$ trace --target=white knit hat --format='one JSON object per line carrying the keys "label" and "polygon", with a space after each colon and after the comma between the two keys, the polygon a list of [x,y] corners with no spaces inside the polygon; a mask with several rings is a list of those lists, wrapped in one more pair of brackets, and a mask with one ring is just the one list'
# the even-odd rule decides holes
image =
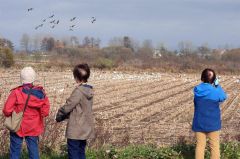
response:
{"label": "white knit hat", "polygon": [[22,84],[33,83],[36,79],[36,73],[32,67],[25,67],[21,70],[20,79],[20,80]]}

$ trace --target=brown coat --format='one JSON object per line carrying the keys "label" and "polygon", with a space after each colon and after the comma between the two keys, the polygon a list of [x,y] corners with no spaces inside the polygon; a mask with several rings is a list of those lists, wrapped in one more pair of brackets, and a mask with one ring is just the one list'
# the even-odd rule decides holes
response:
{"label": "brown coat", "polygon": [[59,109],[56,118],[57,122],[59,122],[69,118],[67,125],[66,133],[66,137],[70,139],[83,140],[89,139],[94,137],[94,122],[92,109],[93,101],[93,91],[92,86],[84,84],[85,85],[80,85],[75,88],[71,95],[67,100],[64,106]]}

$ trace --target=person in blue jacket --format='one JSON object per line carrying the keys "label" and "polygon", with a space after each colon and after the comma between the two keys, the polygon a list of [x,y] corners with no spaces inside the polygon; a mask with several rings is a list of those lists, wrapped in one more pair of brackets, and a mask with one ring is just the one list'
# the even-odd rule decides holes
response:
{"label": "person in blue jacket", "polygon": [[211,152],[211,159],[220,159],[220,139],[221,119],[221,115],[220,104],[226,100],[227,96],[223,89],[219,84],[219,80],[217,79],[215,71],[211,69],[206,69],[202,71],[201,79],[202,83],[198,85],[194,88],[194,115],[193,120],[192,129],[196,134],[196,139],[197,141],[196,146],[195,159],[204,159],[204,155],[206,144],[207,137],[209,139],[210,146]]}

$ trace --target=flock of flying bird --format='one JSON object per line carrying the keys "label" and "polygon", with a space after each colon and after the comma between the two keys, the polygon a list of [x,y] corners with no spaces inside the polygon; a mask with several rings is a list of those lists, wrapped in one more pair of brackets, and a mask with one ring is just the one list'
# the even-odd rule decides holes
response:
{"label": "flock of flying bird", "polygon": [[[48,21],[51,26],[49,26],[53,29],[56,28],[54,27],[60,23],[60,20],[58,19],[54,19],[55,15],[53,13],[52,15],[45,19],[43,19],[41,24],[35,27],[35,31],[36,30],[44,26],[44,22],[45,23]],[[76,21],[77,17],[74,17],[70,19],[70,22],[74,24],[71,24],[69,27],[69,31],[74,31],[74,29],[76,25],[75,23],[74,25],[75,19]],[[96,18],[94,16],[93,18],[92,16],[91,21],[92,24],[96,22]],[[28,12],[33,11],[33,8],[29,8],[28,11]]]}

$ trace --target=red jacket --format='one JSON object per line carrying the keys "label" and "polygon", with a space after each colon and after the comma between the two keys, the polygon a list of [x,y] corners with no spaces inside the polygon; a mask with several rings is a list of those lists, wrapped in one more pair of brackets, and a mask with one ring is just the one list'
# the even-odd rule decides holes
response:
{"label": "red jacket", "polygon": [[27,94],[30,88],[31,87],[32,87],[32,91],[28,104],[24,113],[24,116],[21,125],[20,130],[17,132],[18,136],[22,137],[29,136],[39,136],[44,130],[44,123],[43,118],[49,115],[49,111],[50,107],[48,98],[45,93],[42,87],[37,86],[33,86],[30,84],[26,85],[23,85],[11,90],[11,92],[4,106],[3,113],[6,117],[12,116],[11,115],[13,111],[17,112],[23,111],[27,98]]}

